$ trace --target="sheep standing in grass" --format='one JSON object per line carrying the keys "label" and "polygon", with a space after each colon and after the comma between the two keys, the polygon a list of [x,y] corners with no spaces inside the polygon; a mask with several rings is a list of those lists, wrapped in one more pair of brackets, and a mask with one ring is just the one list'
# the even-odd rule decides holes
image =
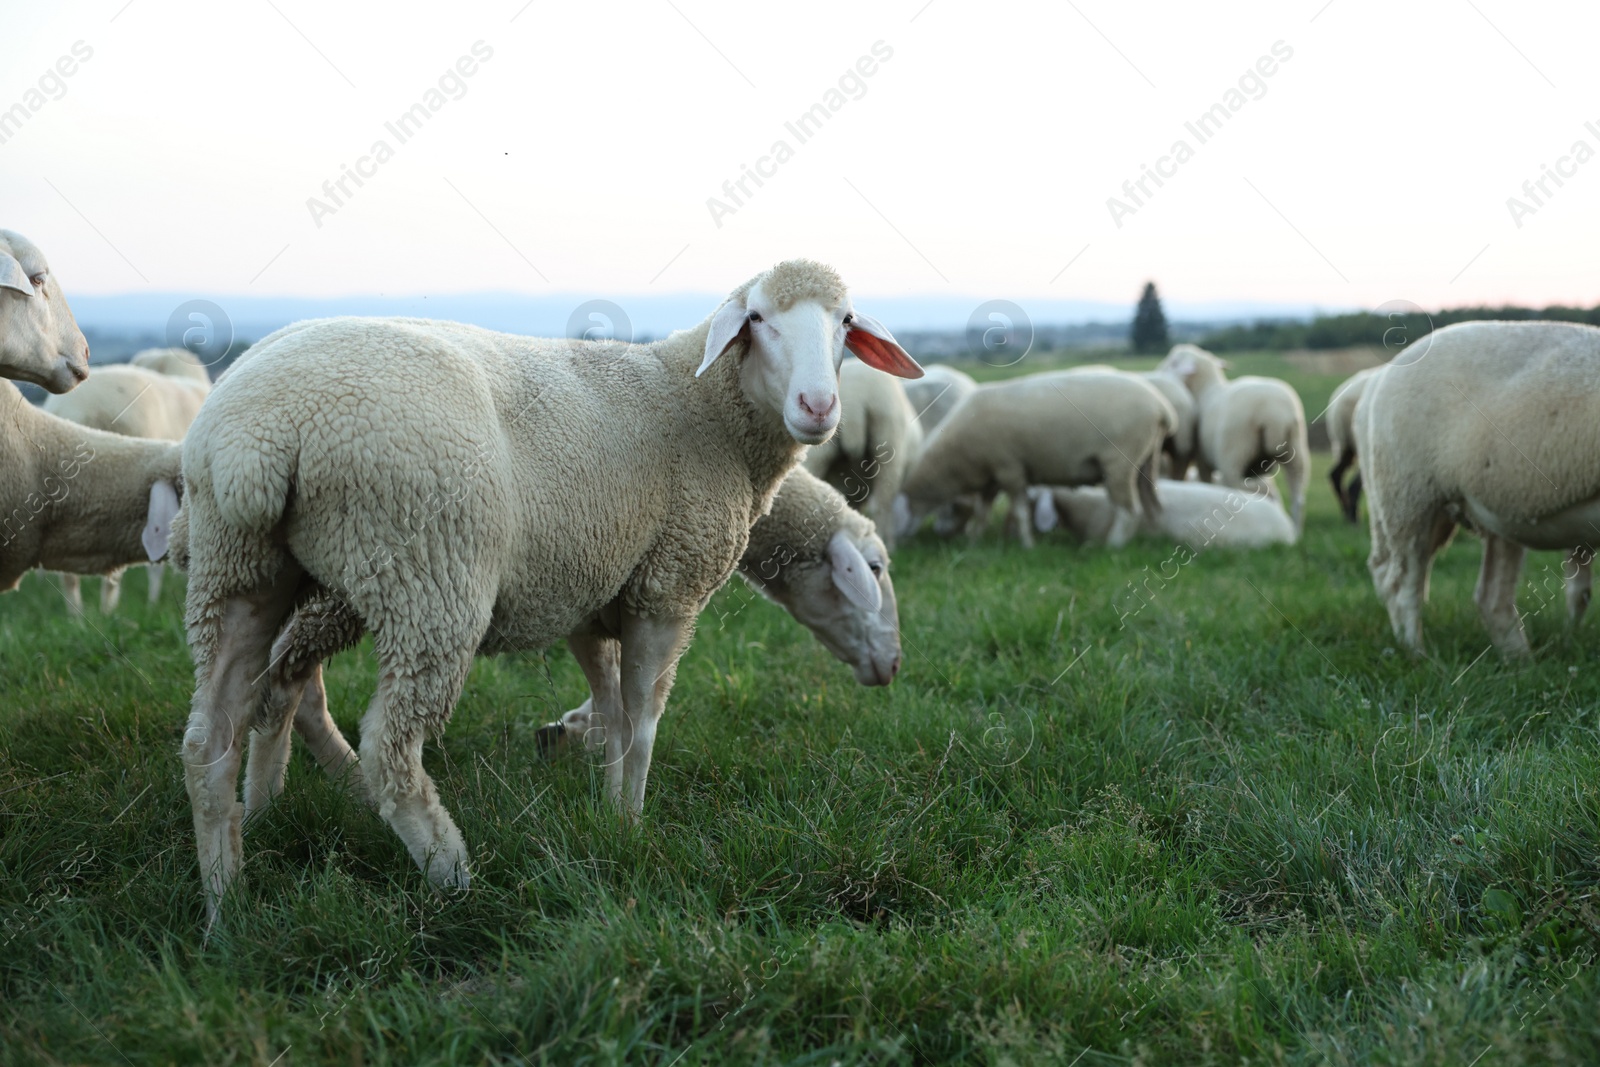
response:
{"label": "sheep standing in grass", "polygon": [[1526,549],[1568,551],[1567,604],[1573,622],[1580,620],[1590,597],[1590,564],[1600,537],[1600,327],[1556,322],[1468,322],[1433,331],[1401,351],[1382,374],[1371,377],[1356,408],[1353,426],[1367,491],[1371,541],[1369,570],[1397,637],[1414,652],[1423,650],[1421,608],[1426,601],[1432,560],[1460,523],[1481,534],[1485,552],[1474,599],[1495,646],[1507,656],[1526,657],[1530,648],[1514,598]]}
{"label": "sheep standing in grass", "polygon": [[803,461],[805,469],[844,492],[851,504],[871,518],[892,544],[892,509],[894,498],[921,449],[924,434],[914,410],[897,378],[884,374],[856,360],[848,360],[840,367],[840,394],[843,407],[838,429],[830,440],[809,449]]}
{"label": "sheep standing in grass", "polygon": [[[173,441],[181,440],[211,389],[203,367],[193,363],[204,383],[193,376],[190,365],[168,354],[174,351],[192,360],[187,352],[181,350],[151,350],[159,357],[146,365],[112,365],[97,369],[93,377],[71,393],[47,398],[44,410],[80,425],[127,436]],[[104,575],[101,588],[101,611],[108,613],[116,608],[120,591],[120,570]],[[83,611],[80,581],[76,574],[63,574],[63,588],[71,613],[81,616]],[[163,569],[161,562],[149,563],[149,599],[152,604],[159,599]],[[174,368],[178,376],[147,368],[151,365]]]}
{"label": "sheep standing in grass", "polygon": [[1281,380],[1248,375],[1229,381],[1224,374],[1225,363],[1211,353],[1190,344],[1175,345],[1158,369],[1177,376],[1195,396],[1198,419],[1198,471],[1201,482],[1215,479],[1233,488],[1247,488],[1252,477],[1268,477],[1281,465],[1287,482],[1291,516],[1297,533],[1303,531],[1305,493],[1311,467],[1304,409],[1296,390]]}
{"label": "sheep standing in grass", "polygon": [[171,523],[179,507],[181,454],[177,444],[126,437],[80,426],[33,407],[10,382],[0,382],[0,592],[15,588],[22,575],[35,567],[82,574],[109,574],[134,563],[158,560],[165,556]]}
{"label": "sheep standing in grass", "polygon": [[[899,670],[901,655],[895,594],[888,570],[888,553],[870,521],[850,508],[841,494],[800,467],[791,471],[774,496],[771,512],[755,523],[737,571],[751,587],[786,609],[841,661],[850,665],[860,685],[887,685]],[[269,673],[268,718],[292,716],[295,729],[324,770],[360,781],[356,755],[328,713],[321,663],[361,638],[364,624],[348,605],[321,589],[302,600],[274,642]],[[253,736],[246,769],[245,812],[248,818],[280,792],[289,757],[288,737],[270,739]],[[606,727],[591,698],[556,722],[540,728],[539,747],[547,752],[578,737],[591,747],[602,748]],[[173,531],[173,553],[186,557],[182,520]]]}
{"label": "sheep standing in grass", "polygon": [[0,378],[32,382],[55,394],[66,393],[88,377],[89,345],[78,327],[59,284],[40,250],[20,234],[0,229]]}
{"label": "sheep standing in grass", "polygon": [[361,730],[362,775],[368,794],[433,884],[463,888],[469,881],[466,847],[421,763],[423,741],[446,725],[474,655],[544,646],[564,636],[588,679],[606,729],[606,794],[632,817],[641,813],[656,727],[697,614],[743,556],[750,529],[805,446],[825,442],[839,421],[838,369],[845,347],[878,369],[913,377],[921,372],[880,324],[853,309],[839,275],[817,263],[790,260],[742,285],[701,325],[649,345],[531,339],[429,320],[336,319],[303,325],[262,343],[218,384],[184,442],[189,590],[187,620],[198,681],[183,752],[210,919],[242,858],[237,778],[245,734],[278,752],[292,719],[266,717],[270,649],[308,582],[318,584],[348,605],[373,636],[381,677]]}
{"label": "sheep standing in grass", "polygon": [[977,382],[966,373],[947,365],[933,364],[924,366],[924,378],[906,383],[903,387],[926,439],[960,402],[977,389]]}
{"label": "sheep standing in grass", "polygon": [[1353,421],[1356,407],[1370,380],[1385,367],[1381,366],[1363,369],[1342,383],[1331,396],[1325,418],[1331,451],[1336,463],[1329,476],[1342,513],[1351,524],[1358,523],[1358,504],[1361,493],[1361,476],[1358,469],[1347,485],[1343,483],[1344,474],[1359,461],[1353,429]]}
{"label": "sheep standing in grass", "polygon": [[1183,382],[1173,374],[1158,370],[1143,373],[1143,377],[1153,385],[1174,408],[1177,420],[1172,433],[1163,443],[1163,475],[1168,480],[1183,480],[1194,463],[1198,446],[1198,419],[1195,399]]}
{"label": "sheep standing in grass", "polygon": [[998,491],[1009,495],[1013,523],[1024,547],[1033,547],[1032,527],[1027,490],[1034,484],[1063,485],[1103,484],[1121,512],[1112,541],[1119,546],[1135,533],[1140,509],[1153,514],[1161,510],[1153,479],[1162,444],[1176,425],[1175,411],[1152,385],[1138,376],[1116,371],[1075,370],[1037,374],[981,386],[953,411],[924,444],[923,452],[895,505],[901,535],[912,532],[928,514],[961,501],[980,498],[984,516]]}
{"label": "sheep standing in grass", "polygon": [[[1223,486],[1186,480],[1160,479],[1156,488],[1162,506],[1159,515],[1141,515],[1140,533],[1189,545],[1197,550],[1210,547],[1257,548],[1275,544],[1293,545],[1297,539],[1292,522],[1276,499]],[[1034,522],[1040,533],[1061,528],[1088,545],[1107,545],[1119,513],[1102,487],[1088,486],[1075,488],[1035,488],[1029,491],[1034,502]]]}

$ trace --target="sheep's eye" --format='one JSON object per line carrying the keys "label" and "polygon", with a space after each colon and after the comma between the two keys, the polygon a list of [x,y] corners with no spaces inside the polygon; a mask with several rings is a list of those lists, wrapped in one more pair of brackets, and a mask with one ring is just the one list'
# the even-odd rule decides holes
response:
{"label": "sheep's eye", "polygon": [[748,316],[748,321],[752,323],[760,323],[764,321],[759,312],[751,311]]}
{"label": "sheep's eye", "polygon": [[874,576],[881,576],[883,572],[883,565],[877,561],[871,561],[869,564],[869,568]]}
{"label": "sheep's eye", "polygon": [[855,317],[853,313],[849,313],[844,318],[842,323],[846,328],[853,324]]}
{"label": "sheep's eye", "polygon": [[41,271],[31,277],[30,282],[37,288],[42,288],[45,284],[47,272]]}

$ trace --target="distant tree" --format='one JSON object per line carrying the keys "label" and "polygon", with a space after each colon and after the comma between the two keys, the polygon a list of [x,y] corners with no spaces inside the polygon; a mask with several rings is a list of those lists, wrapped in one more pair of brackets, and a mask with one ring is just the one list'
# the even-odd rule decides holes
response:
{"label": "distant tree", "polygon": [[1130,332],[1130,343],[1133,350],[1140,353],[1164,351],[1168,345],[1168,333],[1167,322],[1154,283],[1148,281],[1139,300]]}

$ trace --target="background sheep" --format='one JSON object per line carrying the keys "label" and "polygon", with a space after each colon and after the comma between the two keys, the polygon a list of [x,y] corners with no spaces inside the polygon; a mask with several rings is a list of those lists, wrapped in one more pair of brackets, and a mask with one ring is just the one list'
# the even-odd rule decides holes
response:
{"label": "background sheep", "polygon": [[[113,365],[97,368],[93,377],[71,393],[47,398],[44,410],[81,425],[127,436],[173,441],[181,441],[209,392],[209,379],[198,362],[192,363],[205,384],[193,377],[188,364],[167,354],[174,351],[193,360],[189,353],[179,350],[157,350],[157,365],[174,367],[180,376],[176,377],[143,366]],[[106,574],[101,585],[101,611],[113,611],[120,596],[120,570]],[[77,574],[63,574],[62,585],[71,612],[81,615],[83,610],[80,582]],[[163,569],[161,562],[149,563],[148,596],[152,603],[159,599]]]}
{"label": "background sheep", "polygon": [[1439,329],[1404,349],[1381,375],[1371,376],[1355,411],[1354,428],[1367,491],[1371,541],[1369,570],[1397,637],[1415,652],[1423,649],[1421,606],[1426,601],[1433,558],[1460,523],[1478,532],[1485,542],[1475,600],[1495,646],[1508,656],[1526,656],[1530,649],[1514,599],[1526,549],[1569,551],[1568,610],[1578,622],[1589,600],[1589,572],[1600,518],[1600,328],[1559,322],[1468,322]]}
{"label": "background sheep", "polygon": [[1111,542],[1121,545],[1135,532],[1140,505],[1153,514],[1161,509],[1154,488],[1155,467],[1162,443],[1175,426],[1176,414],[1154,386],[1137,376],[1116,371],[1075,370],[1038,374],[980,386],[932,433],[895,506],[902,533],[913,531],[929,513],[965,499],[983,498],[982,516],[998,491],[1007,493],[1018,536],[1026,548],[1033,544],[1027,489],[1033,484],[1073,485],[1102,483],[1123,513]]}
{"label": "background sheep", "polygon": [[1163,472],[1167,479],[1184,479],[1195,460],[1197,450],[1198,423],[1197,406],[1193,395],[1178,377],[1167,371],[1157,370],[1143,373],[1143,377],[1153,385],[1174,408],[1176,422],[1173,431],[1163,443]]}
{"label": "background sheep", "polygon": [[205,365],[189,350],[182,348],[153,348],[140,351],[129,360],[130,365],[143,368],[173,377],[185,378],[209,387],[211,383],[210,375]]}
{"label": "background sheep", "polygon": [[325,320],[280,333],[221,380],[184,442],[190,580],[187,616],[198,684],[183,751],[210,918],[241,858],[237,775],[244,732],[258,729],[251,751],[282,752],[290,721],[264,718],[269,650],[308,578],[347,603],[373,635],[381,676],[361,736],[363,780],[374,803],[434,885],[465,887],[469,880],[465,845],[421,763],[422,741],[445,726],[475,654],[544,646],[566,635],[606,724],[607,795],[634,816],[640,814],[657,723],[698,613],[743,555],[751,528],[806,445],[825,442],[839,420],[837,373],[846,346],[872,366],[911,377],[921,372],[879,323],[853,310],[839,276],[820,264],[791,260],[743,284],[701,325],[649,345],[538,340],[426,320]]}
{"label": "background sheep", "polygon": [[[1141,514],[1139,533],[1169,539],[1199,549],[1210,547],[1256,548],[1276,544],[1294,544],[1297,538],[1292,522],[1275,499],[1227,487],[1192,481],[1160,479],[1156,486],[1162,509],[1157,515]],[[1103,487],[1073,487],[1036,487],[1030,491],[1034,502],[1034,522],[1041,533],[1060,527],[1087,544],[1107,545],[1119,514]]]}
{"label": "background sheep", "polygon": [[892,503],[923,444],[923,430],[899,380],[854,360],[845,360],[840,369],[840,395],[843,408],[837,431],[829,441],[809,449],[803,461],[805,469],[840,489],[853,506],[872,518],[892,544]]}
{"label": "background sheep", "polygon": [[1344,475],[1359,459],[1352,425],[1356,407],[1368,383],[1384,366],[1363,369],[1338,386],[1332,394],[1325,419],[1331,451],[1336,462],[1329,475],[1336,498],[1347,521],[1358,523],[1358,504],[1361,493],[1361,477],[1358,470],[1347,485],[1342,484]]}
{"label": "background sheep", "polygon": [[1191,344],[1179,344],[1171,350],[1158,369],[1179,377],[1195,396],[1198,421],[1197,459],[1200,481],[1212,481],[1213,475],[1225,485],[1243,489],[1251,476],[1269,477],[1281,465],[1287,483],[1291,514],[1297,534],[1303,530],[1305,493],[1311,467],[1304,409],[1296,390],[1281,380],[1247,375],[1231,381],[1225,377],[1223,360]]}
{"label": "background sheep", "polygon": [[924,438],[934,430],[963,399],[977,389],[977,382],[965,373],[951,366],[940,364],[925,365],[923,378],[904,383],[903,388],[921,426]]}
{"label": "background sheep", "polygon": [[20,234],[0,229],[0,377],[34,383],[55,394],[68,392],[88,377],[89,345],[78,327],[59,284],[40,250]]}
{"label": "background sheep", "polygon": [[181,450],[175,444],[126,437],[83,427],[38,409],[27,402],[11,382],[0,382],[0,592],[14,589],[23,574],[36,567],[82,574],[108,574],[136,562],[156,561],[165,555],[172,520],[179,507]]}

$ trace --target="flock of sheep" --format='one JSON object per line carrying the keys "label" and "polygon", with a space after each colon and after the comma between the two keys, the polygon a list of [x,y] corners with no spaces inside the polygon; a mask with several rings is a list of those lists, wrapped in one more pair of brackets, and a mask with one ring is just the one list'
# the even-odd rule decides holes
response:
{"label": "flock of sheep", "polygon": [[[437,887],[468,885],[468,850],[421,762],[424,740],[445,728],[475,655],[567,643],[586,676],[591,698],[538,733],[542,750],[573,742],[604,753],[606,795],[632,818],[641,814],[656,727],[699,612],[735,570],[804,625],[866,685],[888,685],[902,663],[887,544],[932,520],[936,533],[978,535],[1002,492],[1017,539],[1060,526],[1087,542],[1118,547],[1140,532],[1197,546],[1293,544],[1302,530],[1309,460],[1305,411],[1292,387],[1271,378],[1226,378],[1222,360],[1183,344],[1148,374],[1091,366],[980,385],[952,367],[919,367],[882,324],[855,308],[839,275],[814,261],[785,261],[738,287],[700,324],[648,345],[526,338],[431,320],[338,318],[296,323],[258,342],[216,382],[183,350],[157,350],[88,375],[88,347],[41,252],[18,234],[0,230],[0,376],[37,383],[53,394],[40,410],[7,382],[0,389],[0,590],[36,567],[65,573],[71,610],[81,613],[76,574],[106,574],[102,609],[115,607],[115,576],[130,564],[171,562],[188,572],[186,623],[197,683],[182,753],[210,922],[242,862],[241,826],[282,789],[293,731],[325,770],[362,791]],[[1525,548],[1569,551],[1569,608],[1582,615],[1600,506],[1600,423],[1590,416],[1600,369],[1600,329],[1555,323],[1470,323],[1438,331],[1342,386],[1329,410],[1336,493],[1351,520],[1364,482],[1372,531],[1371,572],[1398,636],[1418,651],[1430,559],[1461,524],[1486,541],[1478,601],[1495,643],[1511,655],[1528,651],[1513,597]],[[329,716],[321,664],[369,632],[380,667],[376,692],[362,720],[359,757]],[[1271,484],[1284,471],[1288,512]],[[1359,482],[1341,481],[1359,457]]]}

